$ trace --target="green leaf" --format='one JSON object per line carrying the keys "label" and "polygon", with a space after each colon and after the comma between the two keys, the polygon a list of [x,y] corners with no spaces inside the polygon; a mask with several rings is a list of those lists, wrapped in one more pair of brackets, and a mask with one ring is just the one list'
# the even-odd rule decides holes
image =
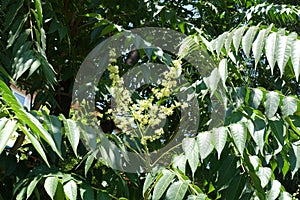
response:
{"label": "green leaf", "polygon": [[292,200],[292,195],[287,192],[281,192],[281,194],[279,198],[279,200]]}
{"label": "green leaf", "polygon": [[99,190],[97,193],[97,200],[111,200],[112,199],[106,191]]}
{"label": "green leaf", "polygon": [[276,59],[275,60],[276,50],[276,39],[277,37],[275,32],[272,33],[268,36],[266,40],[265,51],[268,62],[271,68],[271,71],[273,75],[273,70],[275,65]]}
{"label": "green leaf", "polygon": [[250,95],[249,103],[250,105],[251,106],[256,109],[257,109],[260,104],[263,97],[263,92],[259,89],[255,88],[251,90]]}
{"label": "green leaf", "polygon": [[79,143],[80,137],[80,131],[79,126],[78,128],[76,124],[73,120],[69,119],[65,119],[64,117],[63,121],[65,129],[66,135],[68,138],[71,144],[73,151],[77,157],[77,147]]}
{"label": "green leaf", "polygon": [[227,37],[225,42],[225,46],[224,44],[227,53],[229,53],[231,49],[231,45],[233,36],[234,35],[234,31],[233,31],[231,32],[227,35]]}
{"label": "green leaf", "polygon": [[173,163],[173,167],[175,168],[179,168],[177,169],[181,170],[184,174],[186,170],[186,165],[187,159],[185,155],[183,154],[179,155],[176,155],[174,158]]}
{"label": "green leaf", "polygon": [[213,47],[216,51],[217,52],[217,56],[219,56],[222,48],[224,44],[225,40],[226,36],[227,38],[228,32],[224,32],[223,34],[219,35],[217,39],[216,38],[214,45],[215,43],[215,47]]}
{"label": "green leaf", "polygon": [[162,196],[166,190],[169,185],[172,181],[175,175],[171,172],[169,170],[163,169],[162,171],[162,175],[155,185],[153,192],[153,200],[159,200]]}
{"label": "green leaf", "polygon": [[38,0],[33,1],[35,2],[35,6],[38,16],[38,18],[36,18],[39,29],[41,29],[42,24],[43,20],[42,9],[41,2],[42,1]]}
{"label": "green leaf", "polygon": [[182,142],[182,147],[192,171],[192,174],[194,174],[198,166],[199,160],[199,152],[197,143],[195,139],[193,138],[185,138]]}
{"label": "green leaf", "polygon": [[300,40],[297,40],[292,43],[291,55],[291,59],[293,67],[295,74],[296,80],[298,83],[300,72],[300,53],[299,55],[300,49]]}
{"label": "green leaf", "polygon": [[261,186],[264,188],[268,183],[271,177],[272,171],[270,168],[266,167],[259,167],[257,174],[257,175],[260,179],[261,183]]}
{"label": "green leaf", "polygon": [[277,111],[280,101],[280,97],[278,93],[276,92],[271,91],[266,94],[266,99],[264,103],[265,111],[267,117],[270,118],[274,116]]}
{"label": "green leaf", "polygon": [[282,110],[283,117],[284,116],[293,115],[297,110],[297,100],[295,98],[291,97],[286,97],[286,95],[283,99],[281,108]]}
{"label": "green leaf", "polygon": [[212,133],[208,131],[201,133],[198,134],[197,139],[199,150],[200,156],[202,161],[212,152],[214,147],[213,148],[212,139]]}
{"label": "green leaf", "polygon": [[94,192],[91,186],[85,183],[83,183],[82,185],[81,183],[80,189],[80,193],[81,199],[86,200],[91,200],[95,199]]}
{"label": "green leaf", "polygon": [[90,168],[95,158],[95,156],[92,152],[87,158],[85,165],[85,169],[84,167],[85,172],[85,176],[87,176],[88,171]]}
{"label": "green leaf", "polygon": [[5,148],[7,143],[11,136],[16,130],[18,126],[17,125],[15,120],[9,120],[6,118],[1,118],[0,121],[0,155],[4,148]]}
{"label": "green leaf", "polygon": [[253,55],[255,60],[255,70],[256,68],[258,63],[261,57],[264,44],[265,40],[266,40],[266,36],[269,32],[269,29],[262,29],[264,30],[260,30],[257,36],[257,37],[253,43],[252,48]]}
{"label": "green leaf", "polygon": [[172,183],[172,184],[169,188],[166,194],[166,199],[169,200],[181,200],[183,199],[188,188],[188,184],[191,182],[189,180],[185,181],[183,181],[179,180],[179,181]]}
{"label": "green leaf", "polygon": [[47,157],[42,147],[40,142],[34,137],[26,127],[20,126],[21,129],[23,133],[27,136],[34,147],[43,159],[48,166],[49,167],[51,166],[49,165]]}
{"label": "green leaf", "polygon": [[228,76],[227,63],[227,59],[222,59],[219,64],[218,68],[220,76],[221,79],[223,84],[224,88],[226,88],[226,80]]}
{"label": "green leaf", "polygon": [[44,188],[46,192],[52,200],[53,200],[55,195],[58,183],[58,177],[47,177],[45,180],[44,184]]}
{"label": "green leaf", "polygon": [[284,122],[281,120],[270,120],[269,123],[269,125],[277,140],[280,142],[281,146],[285,145],[284,144]]}
{"label": "green leaf", "polygon": [[34,178],[29,184],[27,188],[27,193],[26,191],[27,198],[25,199],[28,199],[31,195],[33,191],[36,187],[37,183],[41,180],[41,176],[38,176]]}
{"label": "green leaf", "polygon": [[57,116],[50,115],[46,114],[48,113],[42,112],[43,114],[43,118],[47,126],[48,130],[53,136],[56,144],[59,151],[61,150],[62,136],[62,130],[61,123]]}
{"label": "green leaf", "polygon": [[28,125],[31,130],[35,133],[42,137],[51,147],[53,151],[54,151],[62,158],[51,135],[47,132],[39,121],[33,116],[29,113],[25,111],[5,83],[1,80],[0,81],[0,93],[5,101],[10,105],[12,109],[15,113],[18,119]]}
{"label": "green leaf", "polygon": [[13,4],[9,7],[9,10],[6,15],[5,17],[5,21],[4,22],[3,27],[5,27],[5,29],[8,29],[12,23],[15,19],[15,18],[17,15],[19,10],[22,8],[24,0],[15,1],[18,2]]}
{"label": "green leaf", "polygon": [[12,46],[15,41],[19,36],[22,29],[24,25],[27,20],[28,16],[28,14],[24,15],[20,22],[19,21],[18,26],[16,30],[10,34],[10,36],[7,42],[8,43],[6,48],[8,48]]}
{"label": "green leaf", "polygon": [[255,142],[258,146],[259,149],[263,156],[263,150],[265,142],[264,140],[265,136],[265,129],[266,125],[264,121],[260,119],[255,119],[254,122],[254,132],[251,134],[251,131],[250,133],[252,137]]}
{"label": "green leaf", "polygon": [[30,67],[30,68],[27,78],[28,78],[41,66],[41,62],[38,60],[34,60]]}
{"label": "green leaf", "polygon": [[280,191],[281,183],[279,181],[275,180],[273,180],[272,183],[271,190],[267,192],[267,199],[270,200],[276,200],[280,193]]}
{"label": "green leaf", "polygon": [[300,167],[300,142],[295,142],[297,143],[292,143],[292,153],[290,153],[290,164],[292,172],[292,176],[293,178],[296,172],[297,172]]}
{"label": "green leaf", "polygon": [[220,156],[225,146],[227,139],[227,129],[224,127],[219,127],[221,128],[216,128],[212,130],[212,136],[213,134],[212,142],[214,146],[218,153],[218,159],[220,159]]}
{"label": "green leaf", "polygon": [[54,200],[64,200],[65,198],[63,187],[63,186],[60,180],[59,179],[56,191],[54,198]]}
{"label": "green leaf", "polygon": [[281,73],[281,77],[283,75],[284,69],[289,59],[291,50],[291,45],[294,40],[297,36],[295,33],[291,33],[291,34],[287,36],[283,35],[278,35],[276,51],[276,56],[277,62]]}
{"label": "green leaf", "polygon": [[240,42],[245,31],[246,30],[246,26],[242,26],[244,27],[241,27],[235,30],[233,37],[233,43],[236,51],[236,55],[237,54],[239,50]]}
{"label": "green leaf", "polygon": [[148,173],[145,180],[143,187],[143,195],[145,198],[145,193],[147,192],[149,188],[153,183],[156,177],[157,171],[152,171]]}
{"label": "green leaf", "polygon": [[73,180],[68,181],[66,184],[63,185],[64,192],[67,197],[71,200],[76,200],[77,196],[77,185],[75,181]]}
{"label": "green leaf", "polygon": [[231,134],[234,142],[237,148],[241,155],[243,155],[243,152],[245,147],[247,136],[247,131],[246,127],[244,123],[240,124],[241,123],[238,123],[230,125]]}
{"label": "green leaf", "polygon": [[255,36],[258,29],[259,28],[255,26],[251,26],[243,37],[242,40],[242,47],[245,54],[248,59],[249,57],[249,56],[252,44]]}
{"label": "green leaf", "polygon": [[210,89],[211,95],[214,94],[214,93],[218,86],[218,84],[221,78],[219,73],[218,68],[215,68],[208,77],[204,77],[204,81],[208,88]]}
{"label": "green leaf", "polygon": [[188,200],[206,200],[207,199],[207,195],[205,194],[198,194],[197,196],[195,195],[189,195],[187,199]]}

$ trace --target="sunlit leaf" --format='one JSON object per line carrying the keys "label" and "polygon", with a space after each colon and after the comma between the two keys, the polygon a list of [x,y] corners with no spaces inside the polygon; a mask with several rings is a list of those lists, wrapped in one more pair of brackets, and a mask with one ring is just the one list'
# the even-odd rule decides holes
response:
{"label": "sunlit leaf", "polygon": [[51,177],[47,177],[45,180],[44,185],[45,190],[51,199],[53,200],[55,195],[58,183],[58,177],[53,176],[49,176]]}
{"label": "sunlit leaf", "polygon": [[283,99],[281,109],[282,109],[282,113],[284,116],[293,115],[297,110],[297,100],[295,98],[291,97],[286,97],[286,95]]}
{"label": "sunlit leaf", "polygon": [[18,126],[17,125],[15,120],[9,120],[6,118],[1,118],[0,121],[0,155],[6,146],[11,136],[16,130]]}
{"label": "sunlit leaf", "polygon": [[225,146],[227,139],[227,129],[224,127],[219,127],[221,128],[216,128],[212,130],[213,138],[212,137],[213,144],[218,153],[218,157],[220,160],[220,156],[222,152],[222,151]]}
{"label": "sunlit leaf", "polygon": [[266,41],[265,50],[267,59],[269,64],[271,68],[271,72],[273,73],[274,65],[275,67],[276,57],[275,59],[276,53],[276,40],[277,36],[276,32],[271,33],[267,38]]}
{"label": "sunlit leaf", "polygon": [[166,194],[166,199],[169,200],[182,200],[184,198],[185,194],[186,193],[188,188],[188,183],[189,185],[190,181],[182,181],[180,180],[173,183],[172,184],[169,188]]}
{"label": "sunlit leaf", "polygon": [[197,137],[197,139],[199,150],[200,156],[202,161],[212,152],[214,147],[213,148],[212,139],[212,133],[207,131],[208,132],[199,133]]}
{"label": "sunlit leaf", "polygon": [[239,123],[234,124],[230,125],[231,134],[234,142],[240,154],[243,155],[243,152],[245,147],[247,136],[247,130],[244,123],[243,124]]}
{"label": "sunlit leaf", "polygon": [[250,52],[254,38],[258,29],[259,28],[255,26],[251,26],[243,37],[242,40],[242,47],[244,52],[247,58],[248,57],[249,57]]}
{"label": "sunlit leaf", "polygon": [[271,91],[266,94],[266,99],[264,103],[265,111],[267,117],[270,118],[274,116],[277,111],[279,105],[280,99],[280,97],[278,93],[276,92]]}
{"label": "sunlit leaf", "polygon": [[172,181],[175,175],[171,172],[168,170],[164,169],[162,172],[162,176],[157,182],[155,185],[153,192],[153,196],[152,199],[155,200],[159,200],[162,196]]}
{"label": "sunlit leaf", "polygon": [[260,179],[261,183],[261,186],[264,188],[268,183],[271,177],[272,172],[270,168],[264,167],[259,167],[257,174],[257,175]]}
{"label": "sunlit leaf", "polygon": [[197,168],[199,161],[199,152],[197,143],[195,139],[193,138],[185,138],[182,142],[183,151],[187,157],[188,162],[191,168],[193,174],[194,174]]}
{"label": "sunlit leaf", "polygon": [[77,147],[79,143],[80,137],[80,130],[78,126],[76,125],[75,121],[74,121],[70,119],[63,119],[64,127],[65,127],[66,135],[68,138],[71,144],[73,151],[77,157]]}
{"label": "sunlit leaf", "polygon": [[73,180],[68,181],[66,184],[63,185],[64,192],[67,197],[71,200],[76,200],[77,196],[77,185],[75,181]]}
{"label": "sunlit leaf", "polygon": [[280,191],[281,183],[279,181],[275,180],[272,181],[271,191],[270,189],[267,193],[266,199],[271,200],[276,200],[280,193]]}

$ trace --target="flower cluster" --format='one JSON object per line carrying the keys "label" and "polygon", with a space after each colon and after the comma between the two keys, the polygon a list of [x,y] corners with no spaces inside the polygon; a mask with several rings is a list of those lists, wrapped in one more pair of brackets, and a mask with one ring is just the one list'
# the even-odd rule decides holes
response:
{"label": "flower cluster", "polygon": [[[169,116],[173,114],[175,108],[178,108],[182,106],[187,106],[177,102],[166,107],[165,102],[172,95],[173,91],[177,84],[176,79],[180,76],[182,68],[181,67],[181,60],[176,60],[172,62],[173,66],[168,68],[171,70],[163,72],[163,80],[157,83],[161,87],[155,87],[151,89],[153,96],[151,96],[146,99],[137,99],[133,102],[130,91],[125,88],[123,79],[119,75],[119,69],[117,65],[109,65],[107,69],[110,73],[110,78],[112,81],[112,86],[110,89],[111,94],[116,105],[112,111],[113,118],[120,129],[125,133],[133,137],[137,137],[141,138],[141,144],[146,145],[148,141],[153,141],[160,138],[164,133],[161,123]],[[152,131],[151,135],[147,132]]]}

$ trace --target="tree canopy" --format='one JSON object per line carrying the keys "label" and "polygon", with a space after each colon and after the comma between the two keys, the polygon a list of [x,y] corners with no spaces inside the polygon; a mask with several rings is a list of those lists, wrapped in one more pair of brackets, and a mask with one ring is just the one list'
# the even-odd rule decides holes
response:
{"label": "tree canopy", "polygon": [[[126,0],[76,0],[31,0],[1,0],[0,8],[0,200],[13,199],[131,199],[295,199],[299,199],[300,137],[300,86],[299,82],[300,68],[300,6],[297,0],[214,0],[210,1],[178,0],[162,1]],[[166,81],[158,83],[148,83],[137,87],[130,93],[126,90],[123,78],[133,69],[139,69],[130,74],[132,83],[139,77],[152,77],[147,68],[137,67],[151,65],[165,66],[167,70],[162,76]],[[77,74],[85,63],[95,55],[104,55],[92,63],[101,63],[106,67],[91,93],[85,89],[90,87],[89,76]],[[168,159],[172,162],[164,164],[159,153],[154,163],[148,162],[153,152],[157,153],[175,139],[180,150],[172,152]],[[135,161],[128,157],[130,153],[142,154],[137,160],[145,162],[145,169],[133,171],[120,170]],[[33,97],[29,108],[22,105],[10,87],[18,88]],[[137,40],[122,39],[122,35],[147,28],[149,34]],[[116,49],[103,45],[115,38],[125,43],[115,48],[121,49],[120,55],[116,55]],[[178,44],[172,34],[162,35],[158,30],[169,30],[185,36]],[[192,61],[200,59],[207,68],[210,62],[209,72],[199,70]],[[177,55],[158,46],[174,44],[179,50]],[[222,103],[223,115],[215,111],[215,100]],[[188,131],[177,139],[180,126],[185,123]],[[176,94],[186,91],[187,101],[182,103]],[[166,43],[147,47],[150,34],[150,40]],[[178,85],[176,81],[180,75],[186,84]],[[184,113],[184,108],[191,108],[194,102],[197,108]],[[221,124],[215,125],[213,118],[220,118]],[[83,88],[77,88],[78,82],[86,83]],[[153,135],[148,135],[149,130],[153,130]],[[124,112],[126,117],[117,115]]]}

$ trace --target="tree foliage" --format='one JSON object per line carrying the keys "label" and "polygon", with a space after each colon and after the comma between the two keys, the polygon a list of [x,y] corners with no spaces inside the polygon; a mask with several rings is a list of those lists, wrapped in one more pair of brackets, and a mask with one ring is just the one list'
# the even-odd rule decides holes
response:
{"label": "tree foliage", "polygon": [[[203,1],[137,1],[109,1],[85,0],[47,1],[1,0],[0,5],[0,192],[0,200],[9,199],[183,199],[299,199],[300,135],[300,87],[299,82],[300,66],[299,27],[300,7],[296,1]],[[149,172],[129,173],[112,169],[127,155],[113,149],[113,144],[123,150],[138,151],[142,149],[157,151],[175,134],[178,123],[177,113],[168,115],[168,126],[164,127],[163,134],[152,140],[144,141],[138,138],[128,138],[122,128],[116,126],[110,115],[110,93],[116,77],[120,76],[134,66],[151,62],[176,66],[179,58],[182,62],[182,73],[191,85],[187,90],[191,91],[189,95],[197,99],[199,106],[199,127],[196,134],[186,138],[181,143],[182,153],[172,155],[172,163],[166,167],[154,168]],[[161,53],[158,49],[130,49],[114,61],[118,71],[113,66],[103,74],[98,84],[95,105],[97,112],[89,113],[92,118],[84,117],[84,121],[99,124],[99,129],[93,129],[74,118],[76,112],[86,112],[71,106],[73,84],[79,67],[89,52],[101,42],[117,33],[141,27],[160,27],[169,28],[188,35],[181,45],[180,55],[171,55],[169,51]],[[209,130],[213,104],[210,97],[217,92],[218,84],[224,87],[226,100],[226,115],[223,125]],[[184,58],[199,49],[207,53],[216,64],[211,76],[206,77],[195,70]],[[133,102],[141,102],[162,91],[164,84],[141,87],[132,97]],[[30,110],[22,106],[9,88],[12,83],[35,97]],[[171,96],[166,98],[162,95],[150,103],[163,105],[167,109],[177,100]],[[101,146],[100,159],[96,159],[96,153],[84,146],[84,140]],[[98,141],[80,137],[86,132],[102,135]],[[137,50],[140,56],[134,61],[128,61]],[[15,141],[12,146],[7,145],[10,140]]]}

